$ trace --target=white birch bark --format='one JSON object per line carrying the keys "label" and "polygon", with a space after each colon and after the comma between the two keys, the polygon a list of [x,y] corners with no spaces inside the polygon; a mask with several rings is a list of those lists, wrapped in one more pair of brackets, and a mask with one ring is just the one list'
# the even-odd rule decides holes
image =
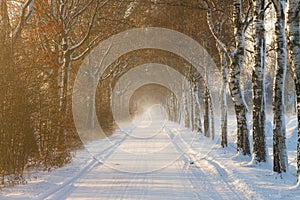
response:
{"label": "white birch bark", "polygon": [[[209,122],[209,127],[211,138],[214,139],[215,134],[214,115],[214,111],[212,98],[210,82],[210,66],[207,66],[206,69],[206,82],[207,94],[208,102],[207,100],[208,106],[207,104],[210,113],[209,114],[209,119],[210,117],[208,124]],[[206,59],[205,57],[204,59]]]}
{"label": "white birch bark", "polygon": [[184,85],[183,96],[184,94],[184,123],[185,127],[190,128],[190,120],[189,105],[189,95],[188,80],[189,79],[185,78]]}
{"label": "white birch bark", "polygon": [[195,125],[195,129],[196,131],[201,133],[202,131],[201,115],[200,114],[201,110],[200,109],[199,92],[199,81],[197,80],[195,80],[194,87],[194,105],[195,119],[194,123]]}
{"label": "white birch bark", "polygon": [[[244,99],[244,97],[241,86],[241,70],[244,62],[245,52],[245,32],[250,22],[249,17],[251,14],[251,12],[247,12],[245,19],[243,19],[242,8],[242,0],[234,0],[233,3],[234,34],[235,47],[234,51],[230,52],[227,48],[225,44],[221,39],[216,30],[214,26],[211,9],[208,1],[204,0],[204,3],[207,10],[207,22],[210,29],[216,41],[222,49],[227,54],[230,59],[230,72],[229,86],[231,94],[232,99],[234,103],[237,122],[237,150],[245,155],[250,155],[249,133],[248,120],[248,109]],[[251,7],[247,10],[250,11]]]}
{"label": "white birch bark", "polygon": [[172,112],[173,113],[172,120],[175,122],[179,122],[178,119],[178,113],[179,107],[178,109],[178,104],[177,100],[178,101],[174,93],[172,93],[172,103],[173,107]]}
{"label": "white birch bark", "polygon": [[187,96],[187,91],[186,86],[187,84],[186,83],[187,79],[186,76],[182,82],[182,100],[180,112],[180,119],[181,123],[184,127],[188,127],[189,121],[188,117],[188,113]]}
{"label": "white birch bark", "polygon": [[227,95],[228,75],[228,69],[226,57],[226,54],[219,45],[217,45],[219,53],[221,63],[222,79],[222,87],[220,96],[221,104],[221,146],[224,147],[228,145],[227,137],[228,133],[228,119],[227,112],[228,114],[227,107]]}
{"label": "white birch bark", "polygon": [[210,137],[211,130],[210,129],[210,124],[211,126],[210,119],[210,104],[209,100],[210,102],[209,95],[209,89],[206,84],[205,86],[205,90],[204,105],[204,134],[206,137]]}
{"label": "white birch bark", "polygon": [[193,85],[191,81],[189,81],[189,106],[190,122],[189,122],[192,129],[193,130],[195,130],[194,115],[195,117],[194,112],[194,95],[193,88],[192,84]]}
{"label": "white birch bark", "polygon": [[300,180],[300,13],[299,15],[300,9],[300,1],[298,0],[290,0],[289,3],[288,19],[289,41],[290,57],[291,55],[292,66],[295,73],[295,79],[297,107],[298,129],[298,133],[297,154],[297,165],[298,183]]}
{"label": "white birch bark", "polygon": [[287,61],[287,52],[286,37],[285,28],[286,18],[285,14],[286,2],[285,0],[271,0],[275,8],[276,12],[275,34],[276,36],[276,70],[274,87],[273,108],[274,115],[273,128],[273,151],[274,163],[273,170],[279,173],[286,172],[287,168],[287,163],[286,140],[286,130],[284,110],[284,86],[286,73]]}
{"label": "white birch bark", "polygon": [[[212,135],[211,131],[211,109],[210,92],[210,67],[208,66],[206,66],[205,77],[205,90],[204,107],[205,111],[204,116],[204,134],[206,137],[210,137]],[[204,59],[206,59],[205,56]]]}
{"label": "white birch bark", "polygon": [[244,97],[241,86],[241,70],[244,62],[245,52],[245,35],[246,25],[244,21],[243,23],[242,16],[242,0],[234,0],[234,14],[233,12],[235,26],[234,30],[235,44],[235,51],[231,55],[231,59],[230,76],[229,83],[231,94],[235,107],[236,116],[237,120],[238,133],[237,134],[238,138],[237,143],[237,147],[238,151],[242,151],[244,155],[250,155],[249,133],[248,120],[248,109]]}
{"label": "white birch bark", "polygon": [[211,137],[214,141],[215,135],[215,121],[214,112],[214,108],[212,99],[212,95],[209,89],[209,93],[210,105],[209,103],[210,107],[210,112],[211,122],[210,126],[211,124]]}
{"label": "white birch bark", "polygon": [[[71,66],[72,62],[83,58],[86,54],[90,52],[97,43],[99,37],[96,37],[88,43],[88,41],[91,35],[91,32],[97,11],[101,7],[105,5],[107,1],[102,2],[101,4],[97,1],[91,1],[85,5],[80,8],[69,1],[64,0],[60,0],[55,3],[50,2],[51,11],[53,15],[49,16],[54,18],[55,21],[59,21],[61,25],[62,30],[58,37],[60,41],[58,45],[59,55],[58,59],[60,66],[58,70],[58,74],[59,102],[59,110],[61,118],[59,121],[59,130],[58,139],[57,139],[59,143],[64,143],[66,139],[69,109],[71,88],[70,87],[70,76]],[[82,32],[82,37],[74,38],[69,34],[74,27],[74,19],[75,21],[79,15],[90,12],[91,12],[87,30]],[[92,109],[94,107],[95,101],[90,97],[91,102],[89,102]],[[94,121],[95,116],[91,116],[91,121]],[[80,48],[85,44],[86,44],[86,48]],[[91,124],[92,128],[94,126]]]}
{"label": "white birch bark", "polygon": [[255,3],[254,15],[255,37],[255,44],[254,48],[255,52],[255,61],[252,76],[253,96],[252,94],[253,102],[253,155],[256,162],[266,162],[266,152],[265,132],[266,108],[265,85],[265,79],[266,55],[266,42],[265,31],[264,18],[265,0],[257,0],[253,3]]}

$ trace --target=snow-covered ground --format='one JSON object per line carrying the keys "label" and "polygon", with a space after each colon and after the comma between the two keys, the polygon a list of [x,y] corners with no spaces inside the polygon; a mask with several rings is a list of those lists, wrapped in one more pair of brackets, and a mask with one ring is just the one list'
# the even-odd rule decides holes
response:
{"label": "snow-covered ground", "polygon": [[[0,199],[137,199],[272,199],[300,199],[300,189],[295,187],[296,181],[296,135],[296,117],[287,117],[287,144],[289,155],[289,172],[281,176],[272,172],[271,150],[272,144],[272,129],[270,121],[267,126],[267,141],[269,148],[270,159],[268,163],[259,166],[251,164],[251,158],[237,155],[235,149],[235,121],[233,117],[229,122],[229,147],[224,149],[220,147],[218,138],[214,141],[192,132],[188,129],[172,122],[162,123],[162,119],[149,123],[142,120],[132,132],[127,133],[117,130],[110,140],[96,141],[86,144],[86,149],[74,152],[74,158],[70,164],[50,172],[34,172],[30,169],[30,177],[28,184],[5,188],[0,191]],[[156,128],[163,125],[164,129]]]}

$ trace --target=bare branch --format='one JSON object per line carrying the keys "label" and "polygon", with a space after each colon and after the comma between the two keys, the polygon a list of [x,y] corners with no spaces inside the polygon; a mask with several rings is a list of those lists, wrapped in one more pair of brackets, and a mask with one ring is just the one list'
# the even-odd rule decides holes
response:
{"label": "bare branch", "polygon": [[250,53],[252,54],[256,53],[254,52],[253,51],[246,48],[245,50]]}
{"label": "bare branch", "polygon": [[97,4],[94,12],[91,19],[88,29],[87,33],[85,35],[82,40],[70,48],[71,51],[73,51],[83,45],[89,37],[90,35],[91,30],[93,26],[94,21],[97,13],[98,9],[104,6],[109,0],[106,0],[99,8],[99,3],[97,0]]}
{"label": "bare branch", "polygon": [[245,19],[243,23],[247,26],[246,24],[248,24],[252,17],[251,18],[253,9],[253,3],[250,3],[250,4],[247,11]]}
{"label": "bare branch", "polygon": [[98,74],[102,64],[103,64],[104,59],[108,54],[112,47],[112,40],[111,43],[107,50],[102,58],[96,71],[94,75]]}
{"label": "bare branch", "polygon": [[[77,12],[74,14],[73,14],[72,18],[75,18],[82,14],[94,1],[95,0],[92,0],[90,1],[82,8]],[[72,2],[71,6],[73,4]],[[98,1],[97,2],[98,4]]]}
{"label": "bare branch", "polygon": [[[20,17],[19,22],[13,33],[12,39],[13,37],[13,44],[16,40],[20,35],[25,23],[26,23],[31,15],[31,14],[33,11],[32,2],[33,4],[34,0],[27,0],[23,5],[20,13]],[[28,10],[26,13],[27,8]]]}
{"label": "bare branch", "polygon": [[99,36],[98,36],[92,40],[89,44],[88,46],[82,53],[75,57],[71,56],[71,60],[74,61],[76,61],[82,58],[92,50],[98,43],[97,40],[101,37]]}
{"label": "bare branch", "polygon": [[210,29],[212,34],[217,42],[220,46],[224,52],[228,53],[228,52],[227,48],[225,44],[221,39],[219,35],[214,26],[212,19],[212,13],[211,8],[209,4],[206,0],[203,0],[205,7],[207,11],[207,21],[209,28]]}
{"label": "bare branch", "polygon": [[[245,21],[245,25],[244,30],[245,32],[249,26],[250,26],[254,19],[252,16],[248,21]],[[270,2],[269,2],[264,9],[264,10],[259,13],[258,16],[259,17],[264,14],[265,14],[265,13],[269,8],[272,3]]]}

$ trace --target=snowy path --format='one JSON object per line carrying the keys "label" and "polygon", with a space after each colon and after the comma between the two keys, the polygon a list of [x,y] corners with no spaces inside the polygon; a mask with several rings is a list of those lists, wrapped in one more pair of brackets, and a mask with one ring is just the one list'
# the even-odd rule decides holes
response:
{"label": "snowy path", "polygon": [[293,174],[287,174],[283,179],[277,174],[272,172],[272,166],[268,164],[261,166],[252,167],[249,163],[249,158],[237,156],[234,148],[232,148],[234,135],[230,136],[230,147],[223,149],[217,142],[197,134],[172,122],[162,123],[162,119],[150,123],[144,120],[137,124],[137,128],[126,134],[118,129],[108,140],[95,141],[86,145],[87,150],[79,150],[70,164],[50,172],[37,172],[37,179],[32,178],[27,185],[6,188],[0,192],[0,199],[11,199],[15,200],[32,199],[109,199],[228,199],[300,199],[300,193],[299,189],[292,189],[296,179]]}
{"label": "snowy path", "polygon": [[190,145],[188,145],[194,137],[193,133],[182,135],[175,131],[180,127],[169,122],[164,129],[156,132],[153,137],[150,130],[159,130],[154,128],[135,128],[133,136],[135,137],[127,136],[119,132],[120,136],[113,136],[119,140],[115,144],[96,156],[101,158],[101,162],[93,160],[76,175],[70,180],[38,196],[38,199],[244,199],[241,191],[235,191],[231,185],[225,173],[221,169],[213,170],[217,167],[212,163],[206,160],[199,160],[197,166],[192,163],[192,158],[187,154],[181,155],[189,149]]}

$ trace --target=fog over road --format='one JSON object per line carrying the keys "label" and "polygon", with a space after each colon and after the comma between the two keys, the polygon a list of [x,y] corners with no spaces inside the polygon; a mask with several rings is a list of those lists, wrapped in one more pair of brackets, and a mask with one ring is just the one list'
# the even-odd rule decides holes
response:
{"label": "fog over road", "polygon": [[188,152],[192,151],[193,146],[197,145],[204,155],[209,151],[208,144],[194,143],[198,138],[197,134],[187,131],[181,132],[182,127],[177,124],[171,122],[167,122],[164,117],[156,112],[141,116],[134,120],[135,127],[131,131],[125,132],[118,129],[110,139],[111,144],[107,145],[107,140],[103,141],[96,141],[86,145],[87,148],[94,157],[74,178],[54,189],[39,195],[37,199],[149,199],[243,199],[242,191],[235,191],[228,178],[226,172],[222,168],[212,161],[205,159],[205,155],[202,159],[198,159],[196,165],[195,160]]}

